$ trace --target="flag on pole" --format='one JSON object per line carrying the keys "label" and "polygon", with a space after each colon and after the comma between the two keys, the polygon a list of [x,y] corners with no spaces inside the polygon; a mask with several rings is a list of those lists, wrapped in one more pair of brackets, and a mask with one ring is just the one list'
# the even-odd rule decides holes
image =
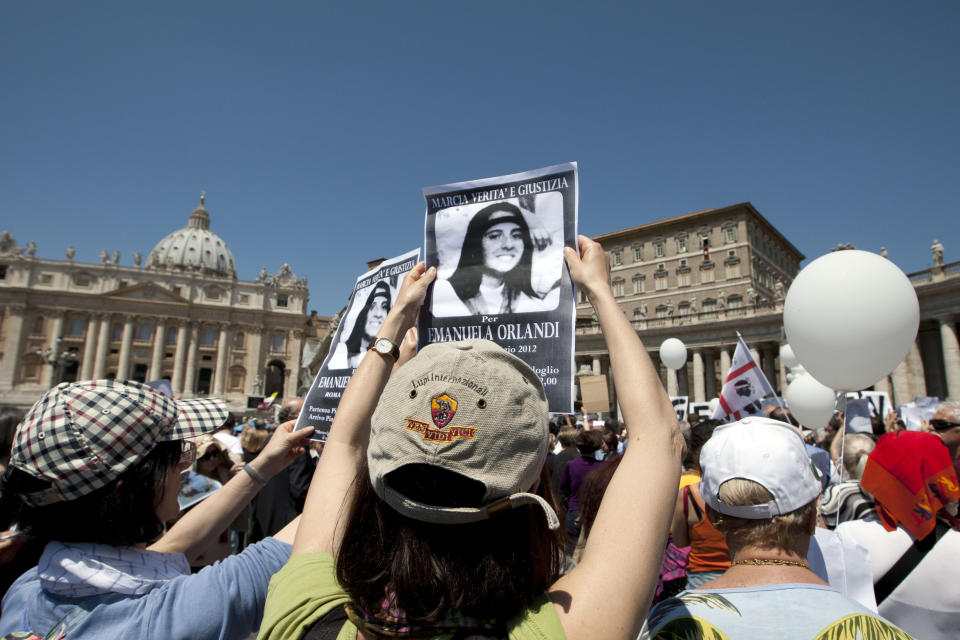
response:
{"label": "flag on pole", "polygon": [[763,406],[761,400],[775,393],[760,368],[754,360],[742,337],[738,337],[738,341],[729,372],[727,373],[719,399],[719,404],[712,418],[723,421],[738,420],[747,416],[761,414]]}
{"label": "flag on pole", "polygon": [[270,408],[279,392],[275,392],[269,396],[265,398],[259,403],[257,407],[257,411],[264,411]]}

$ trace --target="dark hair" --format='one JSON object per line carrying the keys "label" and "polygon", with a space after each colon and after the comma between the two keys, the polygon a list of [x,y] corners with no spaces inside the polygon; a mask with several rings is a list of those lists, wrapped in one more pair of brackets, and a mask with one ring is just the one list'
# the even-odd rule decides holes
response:
{"label": "dark hair", "polygon": [[[159,520],[155,511],[163,497],[168,471],[179,462],[181,454],[181,441],[161,441],[140,461],[109,484],[76,499],[36,507],[24,504],[18,521],[34,538],[49,541],[100,543],[115,546],[128,546],[154,540],[163,533],[164,523]],[[10,468],[3,478],[3,493],[28,494],[49,487],[49,482],[35,477],[17,468]]]}
{"label": "dark hair", "polygon": [[380,280],[374,286],[363,307],[357,316],[351,332],[345,343],[347,348],[348,355],[355,355],[360,353],[361,349],[362,341],[365,336],[365,327],[368,314],[373,302],[376,297],[386,297],[388,310],[392,304],[392,298],[389,284],[384,280]]}
{"label": "dark hair", "polygon": [[[513,222],[519,226],[523,235],[523,250],[519,263],[504,278],[505,294],[511,297],[521,293],[534,298],[541,298],[531,286],[531,276],[533,245],[528,226],[519,208],[506,202],[498,202],[490,205],[479,211],[468,224],[457,268],[448,281],[462,301],[466,301],[477,295],[483,271],[484,255],[482,244],[483,235],[491,226],[504,222]],[[512,215],[491,219],[493,214],[504,212]]]}
{"label": "dark hair", "polygon": [[769,418],[789,424],[798,428],[800,425],[794,416],[784,409],[779,406],[771,411]]}
{"label": "dark hair", "polygon": [[704,419],[690,429],[690,455],[694,458],[699,455],[701,449],[710,438],[715,429],[722,423],[720,420],[708,419]]}
{"label": "dark hair", "polygon": [[[503,623],[530,604],[558,578],[564,564],[562,530],[549,531],[542,509],[530,505],[504,511],[487,520],[457,525],[425,523],[400,515],[376,495],[369,479],[365,460],[354,484],[354,497],[347,514],[345,531],[337,558],[337,579],[360,609],[378,615],[385,596],[392,595],[407,624],[432,626],[454,611],[479,619],[494,619]],[[444,506],[480,506],[485,488],[483,484],[460,474],[429,465],[407,465],[387,475],[390,485],[411,499]],[[545,466],[536,492],[556,508]]]}
{"label": "dark hair", "polygon": [[623,456],[620,454],[616,454],[589,472],[585,477],[580,487],[578,495],[580,507],[579,514],[585,537],[589,536],[590,530],[597,514],[606,489],[621,461]]}
{"label": "dark hair", "polygon": [[577,435],[575,443],[577,448],[581,455],[592,455],[597,450],[601,448],[603,443],[603,436],[600,430],[589,430],[583,429]]}

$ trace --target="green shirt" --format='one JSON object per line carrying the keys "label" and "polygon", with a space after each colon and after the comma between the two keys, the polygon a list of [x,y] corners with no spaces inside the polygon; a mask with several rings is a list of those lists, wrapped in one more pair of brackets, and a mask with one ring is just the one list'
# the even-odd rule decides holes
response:
{"label": "green shirt", "polygon": [[[299,640],[313,624],[334,608],[348,602],[349,597],[336,580],[334,558],[329,553],[309,553],[295,556],[271,579],[258,640]],[[507,623],[508,636],[510,640],[563,640],[566,636],[552,603],[545,592],[528,608],[519,613]],[[355,640],[357,636],[357,627],[347,620],[338,635],[338,640]]]}

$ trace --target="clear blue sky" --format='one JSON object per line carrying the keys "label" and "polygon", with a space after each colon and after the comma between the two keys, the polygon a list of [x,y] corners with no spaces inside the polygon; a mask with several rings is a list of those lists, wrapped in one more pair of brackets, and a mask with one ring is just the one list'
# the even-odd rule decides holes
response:
{"label": "clear blue sky", "polygon": [[930,246],[936,236],[945,246],[946,261],[960,260],[960,54],[960,2],[780,3],[758,2],[559,3],[529,2],[354,2],[338,8],[317,2],[90,2],[0,2],[0,224],[22,245],[35,240],[39,256],[61,259],[68,244],[77,247],[77,260],[98,262],[101,249],[121,250],[123,265],[184,224],[204,188],[213,228],[231,247],[243,280],[286,262],[310,279],[311,307],[326,315],[339,310],[367,259],[398,254],[422,244],[424,186],[511,173],[566,161],[580,162],[580,230],[594,235],[702,209],[749,200],[810,259],[845,241],[875,252],[886,245],[893,260],[908,273],[931,265]]}

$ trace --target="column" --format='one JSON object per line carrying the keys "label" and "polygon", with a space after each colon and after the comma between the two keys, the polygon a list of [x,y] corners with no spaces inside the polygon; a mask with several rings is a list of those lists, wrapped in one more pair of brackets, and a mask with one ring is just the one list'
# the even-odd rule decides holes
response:
{"label": "column", "polygon": [[135,318],[129,315],[124,317],[124,321],[117,373],[117,380],[127,380],[130,376],[130,359],[133,336]]}
{"label": "column", "polygon": [[923,397],[927,395],[924,367],[920,350],[916,339],[912,344],[906,358],[909,374],[909,381],[911,392],[910,401],[917,397]]}
{"label": "column", "polygon": [[99,326],[99,320],[94,314],[90,314],[87,324],[82,358],[80,380],[88,380],[92,378],[94,369],[96,342],[97,333]]}
{"label": "column", "polygon": [[960,400],[960,345],[958,341],[955,324],[952,318],[939,318],[945,375],[948,399]]}
{"label": "column", "polygon": [[157,380],[161,378],[162,374],[162,363],[165,349],[166,333],[166,321],[164,317],[159,317],[155,324],[154,338],[152,348],[152,354],[150,368],[148,374],[148,380]]}
{"label": "column", "polygon": [[678,385],[677,370],[667,367],[666,371],[667,383],[667,392],[669,396],[674,397],[678,396]]}
{"label": "column", "polygon": [[183,395],[184,362],[188,338],[187,333],[188,323],[182,320],[178,322],[178,328],[174,360],[174,368],[172,382],[171,380],[174,396],[179,397]]}
{"label": "column", "polygon": [[100,322],[95,364],[93,377],[96,379],[103,379],[105,372],[105,363],[109,347],[111,318],[109,314],[100,314]]}
{"label": "column", "polygon": [[[54,316],[54,325],[52,333],[49,337],[48,346],[51,350],[51,357],[55,362],[58,357],[60,345],[62,338],[65,312],[61,310],[57,310],[53,312]],[[53,387],[57,382],[56,375],[59,368],[57,364],[46,365],[50,370],[46,373],[45,383],[48,388]]]}
{"label": "column", "polygon": [[892,402],[896,405],[901,405],[913,401],[915,397],[912,393],[909,368],[906,358],[894,369],[891,375],[893,387],[893,391]]}
{"label": "column", "polygon": [[264,330],[263,326],[254,326],[248,328],[247,333],[248,340],[247,347],[247,359],[246,363],[248,387],[250,395],[260,395],[263,390],[263,368],[261,359],[262,341]]}
{"label": "column", "polygon": [[217,347],[216,366],[214,375],[213,396],[224,396],[225,381],[227,373],[229,344],[229,325],[226,323],[221,323],[219,327],[220,328]]}
{"label": "column", "polygon": [[693,402],[706,402],[704,367],[703,355],[701,350],[697,349],[693,351]]}
{"label": "column", "polygon": [[755,347],[750,347],[749,350],[753,359],[756,364],[762,368],[762,362],[759,350]]}
{"label": "column", "polygon": [[184,383],[182,396],[186,398],[193,397],[195,393],[196,365],[198,342],[198,333],[199,329],[197,324],[191,324],[189,331],[189,340],[187,349],[186,368],[184,375]]}
{"label": "column", "polygon": [[[770,385],[776,390],[778,389],[777,370],[775,363],[775,351],[768,346],[765,346],[761,352],[762,362],[762,369]],[[782,387],[780,393],[783,394]]]}
{"label": "column", "polygon": [[[299,329],[292,330],[292,337],[290,361],[290,368],[293,372],[295,380],[293,387],[287,392],[288,396],[299,396],[299,392],[301,384],[300,375],[302,351],[304,331]],[[306,383],[308,391],[311,381]]]}
{"label": "column", "polygon": [[712,352],[705,352],[703,355],[704,363],[705,401],[709,401],[718,395],[716,387],[715,367],[715,358]]}
{"label": "column", "polygon": [[3,347],[3,360],[0,364],[0,389],[12,389],[16,378],[16,372],[23,341],[23,324],[25,313],[25,305],[7,305],[5,315],[5,339]]}
{"label": "column", "polygon": [[778,368],[778,387],[780,390],[780,395],[785,396],[788,385],[786,378],[786,368],[782,360],[778,356],[777,361],[779,365]]}
{"label": "column", "polygon": [[729,373],[731,365],[731,355],[729,347],[722,347],[720,351],[720,377],[721,387],[725,380],[728,373]]}
{"label": "column", "polygon": [[599,356],[594,356],[592,363],[592,371],[593,375],[601,375],[600,360]]}

